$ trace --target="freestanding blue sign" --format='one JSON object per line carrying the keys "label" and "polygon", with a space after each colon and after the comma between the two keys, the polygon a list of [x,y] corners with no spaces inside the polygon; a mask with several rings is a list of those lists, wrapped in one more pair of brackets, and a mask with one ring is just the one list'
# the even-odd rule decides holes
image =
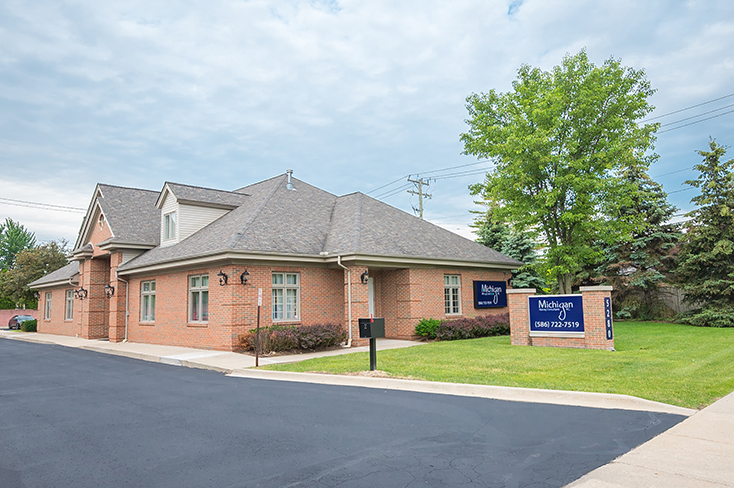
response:
{"label": "freestanding blue sign", "polygon": [[604,300],[606,335],[606,340],[613,340],[613,326],[612,311],[611,298],[605,296]]}
{"label": "freestanding blue sign", "polygon": [[584,332],[583,305],[583,300],[581,295],[559,295],[555,296],[529,296],[529,303],[530,332],[550,332],[573,333]]}
{"label": "freestanding blue sign", "polygon": [[507,305],[506,282],[502,281],[474,281],[474,308],[485,308],[506,307]]}

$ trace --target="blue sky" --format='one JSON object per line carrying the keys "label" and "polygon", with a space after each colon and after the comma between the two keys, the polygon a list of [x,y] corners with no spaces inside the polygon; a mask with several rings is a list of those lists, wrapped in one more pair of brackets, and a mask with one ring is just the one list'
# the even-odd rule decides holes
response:
{"label": "blue sky", "polygon": [[[359,191],[368,192],[408,174],[441,175],[428,171],[473,163],[476,159],[463,155],[459,135],[466,130],[465,98],[474,91],[509,90],[521,63],[549,69],[583,47],[598,65],[611,56],[636,69],[644,69],[657,92],[652,99],[656,116],[734,93],[734,3],[727,1],[434,1],[325,1],[137,2],[50,1],[20,2],[10,0],[0,3],[0,198],[86,208],[96,182],[158,190],[168,181],[232,190],[293,169],[296,177],[338,195]],[[725,145],[734,145],[734,113],[661,134],[655,147],[660,158],[650,172],[670,193],[685,188],[681,183],[695,175],[689,168],[700,160],[694,150],[706,148],[710,136]],[[425,214],[428,220],[467,236],[473,203],[466,187],[483,179],[477,173],[434,181]],[[0,201],[0,217],[19,220],[42,240],[65,238],[74,242],[83,214],[29,208]],[[730,112],[734,96],[658,120],[667,123],[718,108],[708,116]],[[417,202],[401,181],[372,195],[396,189],[385,201],[408,212]],[[672,204],[690,211],[692,190],[669,194]],[[488,164],[465,167],[465,171],[481,170]]]}

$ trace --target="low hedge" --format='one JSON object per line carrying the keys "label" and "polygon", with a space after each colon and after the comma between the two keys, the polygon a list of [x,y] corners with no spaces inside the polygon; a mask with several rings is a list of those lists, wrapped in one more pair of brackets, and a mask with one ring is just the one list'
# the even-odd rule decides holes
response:
{"label": "low hedge", "polygon": [[[259,353],[264,354],[272,352],[279,352],[299,350],[318,350],[336,346],[347,340],[347,332],[341,325],[333,324],[317,324],[306,326],[273,326],[260,328],[259,343]],[[256,328],[239,337],[239,344],[242,349],[255,352]]]}
{"label": "low hedge", "polygon": [[457,340],[493,336],[510,335],[509,317],[509,313],[501,314],[485,315],[472,318],[465,318],[450,320],[440,321],[433,319],[422,319],[416,327],[416,334],[429,338],[434,338],[441,341]]}
{"label": "low hedge", "polygon": [[37,320],[35,319],[33,320],[28,320],[21,323],[21,325],[20,330],[26,332],[37,332]]}

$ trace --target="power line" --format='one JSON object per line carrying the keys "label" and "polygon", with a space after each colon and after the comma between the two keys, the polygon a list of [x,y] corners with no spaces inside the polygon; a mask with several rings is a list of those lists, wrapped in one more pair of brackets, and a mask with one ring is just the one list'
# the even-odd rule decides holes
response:
{"label": "power line", "polygon": [[4,198],[0,198],[0,203],[4,204],[17,206],[37,209],[77,213],[86,213],[86,209],[49,204],[26,201]]}
{"label": "power line", "polygon": [[709,100],[704,102],[671,112],[657,116],[646,119],[640,122],[647,122],[685,111],[704,105],[711,103],[734,96],[734,93],[727,95],[715,99]]}
{"label": "power line", "polygon": [[387,184],[381,186],[370,191],[366,193],[368,195],[374,192],[391,185],[411,176],[412,175],[405,175]]}
{"label": "power line", "polygon": [[701,116],[716,112],[727,108],[734,107],[734,104],[724,106],[715,109],[682,119],[672,122],[660,125],[664,127],[677,124],[684,121],[697,118]]}
{"label": "power line", "polygon": [[668,132],[682,128],[702,122],[708,120],[732,113],[734,113],[734,109],[726,112],[709,117],[696,121],[686,124],[675,127],[658,132],[657,134],[660,134]]}

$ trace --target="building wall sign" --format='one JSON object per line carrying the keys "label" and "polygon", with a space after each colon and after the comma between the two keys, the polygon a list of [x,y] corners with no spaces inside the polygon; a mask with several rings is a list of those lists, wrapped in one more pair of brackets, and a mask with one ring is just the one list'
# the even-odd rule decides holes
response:
{"label": "building wall sign", "polygon": [[584,332],[583,300],[581,295],[557,295],[555,296],[529,296],[530,332],[575,333]]}
{"label": "building wall sign", "polygon": [[474,308],[480,309],[483,308],[507,307],[507,303],[506,282],[502,281],[474,281]]}

